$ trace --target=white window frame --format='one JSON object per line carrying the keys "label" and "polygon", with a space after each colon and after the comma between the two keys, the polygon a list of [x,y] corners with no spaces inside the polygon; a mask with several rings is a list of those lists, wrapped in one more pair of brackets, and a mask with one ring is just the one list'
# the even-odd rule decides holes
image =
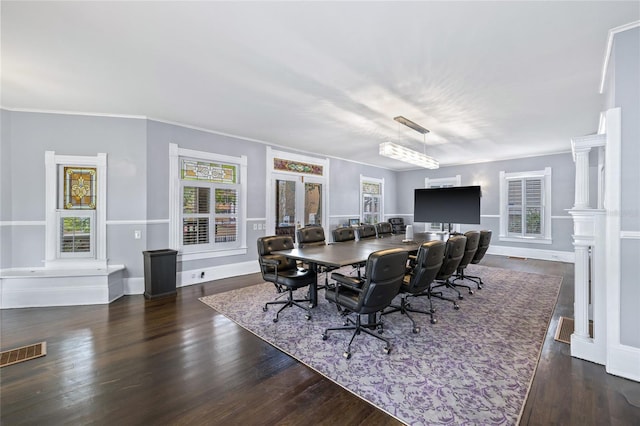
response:
{"label": "white window frame", "polygon": [[[461,186],[461,175],[457,175],[453,177],[439,178],[431,179],[433,178],[425,178],[425,182],[424,187],[427,188],[457,187]],[[432,229],[432,223],[425,223],[425,232],[438,232],[441,230],[435,231],[437,230]],[[452,231],[456,232],[460,232],[460,224],[454,224]]]}
{"label": "white window frame", "polygon": [[377,223],[384,221],[384,178],[379,178],[367,177],[361,174],[359,187],[360,191],[360,222],[365,224],[364,217],[364,204],[365,206],[364,199],[365,195],[372,195],[370,194],[365,194],[363,190],[363,183],[371,183],[376,184],[380,186],[380,193],[377,197],[379,198],[378,202],[379,207]]}
{"label": "white window frame", "polygon": [[[504,171],[500,171],[500,231],[499,240],[507,242],[533,243],[540,244],[552,244],[551,207],[551,167],[546,167],[544,170],[508,173]],[[508,234],[508,180],[521,180],[527,178],[542,178],[543,182],[542,189],[543,211],[542,224],[542,236],[538,237],[529,235],[517,236]]]}
{"label": "white window frame", "polygon": [[[107,264],[106,251],[107,243],[106,239],[107,185],[107,153],[99,153],[95,156],[56,155],[54,151],[45,151],[45,210],[46,214],[45,237],[45,268],[85,268],[89,267],[106,268]],[[59,184],[59,166],[84,167],[95,167],[97,174],[97,187],[95,217],[92,228],[93,233],[92,238],[93,253],[92,257],[60,256],[60,240],[59,223],[60,213],[63,209],[58,209],[59,195],[62,190]],[[69,216],[80,216],[81,210],[69,210]]]}
{"label": "white window frame", "polygon": [[[236,157],[220,154],[181,148],[176,144],[170,142],[169,147],[170,166],[169,171],[169,247],[178,251],[178,261],[186,261],[238,255],[247,254],[246,233],[247,193],[247,156]],[[210,242],[205,248],[200,245],[186,246],[182,245],[182,186],[199,186],[199,181],[183,181],[180,174],[182,158],[194,159],[194,160],[238,165],[238,184],[232,186],[238,186],[238,200],[240,204],[237,216],[238,241],[233,243],[233,248],[229,247],[230,243],[217,243],[213,242],[215,230],[215,214],[211,214],[210,232],[212,231]],[[211,200],[213,209],[215,204],[215,187],[226,186],[223,184],[212,184]]]}

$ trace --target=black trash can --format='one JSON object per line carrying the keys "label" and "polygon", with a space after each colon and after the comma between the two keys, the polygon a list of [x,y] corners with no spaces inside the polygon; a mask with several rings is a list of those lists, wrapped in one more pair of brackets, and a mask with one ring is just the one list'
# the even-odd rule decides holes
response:
{"label": "black trash can", "polygon": [[143,251],[144,261],[144,270],[145,290],[144,297],[149,298],[171,295],[176,293],[176,259],[177,251],[170,249],[160,249],[160,250]]}

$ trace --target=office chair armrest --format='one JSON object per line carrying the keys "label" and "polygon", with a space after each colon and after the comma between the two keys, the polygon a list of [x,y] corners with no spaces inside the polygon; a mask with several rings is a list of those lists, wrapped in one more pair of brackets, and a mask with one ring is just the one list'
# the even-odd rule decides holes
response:
{"label": "office chair armrest", "polygon": [[362,292],[361,288],[363,282],[357,278],[344,275],[336,272],[331,274],[331,278],[336,281],[336,292],[338,292],[340,287],[344,287],[357,292]]}

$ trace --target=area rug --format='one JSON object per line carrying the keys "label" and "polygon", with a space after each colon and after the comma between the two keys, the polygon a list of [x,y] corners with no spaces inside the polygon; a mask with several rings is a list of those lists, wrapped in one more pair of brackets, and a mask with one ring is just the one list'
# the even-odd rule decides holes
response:
{"label": "area rug", "polygon": [[[342,356],[351,334],[347,332],[330,332],[328,340],[322,341],[323,329],[342,325],[342,319],[337,312],[336,307],[325,300],[323,292],[319,291],[319,305],[312,310],[312,320],[305,320],[303,311],[295,307],[283,310],[276,324],[272,321],[278,306],[263,312],[264,303],[273,300],[276,294],[273,284],[266,283],[205,297],[200,300],[267,342],[406,424],[450,425],[471,424],[515,425],[518,421],[535,371],[544,338],[555,306],[562,278],[472,265],[465,272],[482,277],[485,286],[471,295],[464,294],[459,310],[454,310],[452,303],[435,299],[437,324],[430,324],[428,315],[412,314],[421,330],[418,334],[412,333],[410,320],[399,313],[384,316],[384,335],[392,340],[391,354],[383,353],[384,343],[363,334],[357,336],[352,346],[352,357],[349,361]],[[411,306],[427,308],[428,298],[412,299]]]}

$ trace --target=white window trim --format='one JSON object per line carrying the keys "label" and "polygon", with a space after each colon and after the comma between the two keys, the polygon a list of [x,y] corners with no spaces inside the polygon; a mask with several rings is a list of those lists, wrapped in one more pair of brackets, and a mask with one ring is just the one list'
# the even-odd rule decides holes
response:
{"label": "white window trim", "polygon": [[[181,148],[177,144],[169,143],[169,247],[178,251],[178,261],[186,261],[247,254],[246,233],[247,197],[247,156],[236,157],[220,154]],[[238,238],[240,246],[232,249],[224,248],[183,253],[181,228],[181,211],[182,203],[181,193],[180,160],[181,156],[201,160],[239,165],[240,191],[239,198],[242,205],[237,218],[238,230]]]}
{"label": "white window trim", "polygon": [[379,178],[367,177],[361,174],[360,175],[360,182],[359,187],[360,191],[360,205],[359,209],[360,213],[360,222],[364,224],[364,199],[363,184],[364,182],[379,184],[380,186],[380,195],[379,193],[380,202],[379,207],[378,222],[384,221],[384,178]]}
{"label": "white window trim", "polygon": [[[438,187],[442,187],[448,185],[452,186],[457,187],[461,186],[461,176],[459,174],[453,177],[439,178],[433,179],[426,177],[424,187],[427,188]],[[460,232],[461,227],[460,224],[454,224],[452,231],[456,232]],[[434,232],[430,231],[431,223],[425,223],[425,232]]]}
{"label": "white window trim", "polygon": [[[552,244],[551,207],[551,167],[547,167],[543,170],[523,172],[506,173],[505,171],[501,171],[499,176],[500,188],[500,229],[499,240],[507,242],[529,243],[542,244]],[[508,236],[508,221],[507,194],[508,188],[507,181],[511,179],[522,179],[525,178],[544,178],[544,203],[543,210],[544,236],[540,237],[524,236],[520,237]]]}
{"label": "white window trim", "polygon": [[[54,151],[45,151],[45,210],[46,214],[45,235],[45,268],[82,268],[91,267],[106,268],[107,264],[106,251],[106,246],[107,178],[107,153],[99,153],[95,156],[56,155]],[[58,165],[97,167],[97,200],[95,212],[94,237],[95,257],[90,259],[82,258],[61,259],[57,256],[59,252],[58,213],[57,203],[60,189],[58,185]]]}

